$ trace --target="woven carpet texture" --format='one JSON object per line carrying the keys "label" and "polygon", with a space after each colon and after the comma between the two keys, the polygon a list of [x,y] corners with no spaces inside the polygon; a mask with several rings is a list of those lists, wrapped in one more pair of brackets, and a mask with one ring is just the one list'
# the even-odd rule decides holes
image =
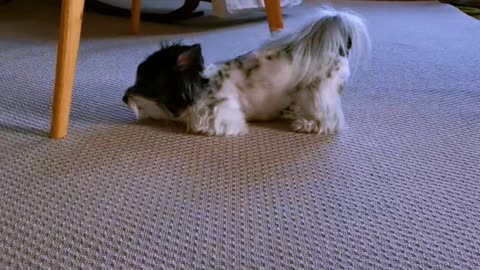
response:
{"label": "woven carpet texture", "polygon": [[[124,91],[133,82],[136,65],[157,48],[161,39],[185,38],[185,42],[201,42],[208,62],[229,58],[253,48],[270,34],[265,20],[222,21],[208,16],[176,25],[142,24],[142,35],[128,36],[128,20],[86,12],[74,92],[69,136],[64,140],[55,141],[47,139],[53,86],[60,1],[38,1],[16,0],[0,8],[0,269],[357,269],[480,269],[480,50],[480,22],[447,5],[436,2],[334,2],[333,7],[353,9],[365,17],[372,37],[373,51],[370,63],[344,91],[343,102],[348,129],[336,136],[324,137],[290,132],[285,121],[252,124],[249,135],[232,138],[208,137],[185,134],[183,126],[153,122],[135,123],[132,114],[121,100]],[[289,29],[299,25],[314,2],[286,10],[285,26]]]}

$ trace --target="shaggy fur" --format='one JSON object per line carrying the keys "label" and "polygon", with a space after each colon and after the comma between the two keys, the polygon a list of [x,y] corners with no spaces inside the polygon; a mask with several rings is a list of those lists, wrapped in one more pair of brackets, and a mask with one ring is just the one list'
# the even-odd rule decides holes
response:
{"label": "shaggy fur", "polygon": [[188,45],[177,43],[165,45],[138,66],[135,85],[127,90],[123,99],[139,119],[143,118],[168,119],[184,123],[191,132],[212,135],[240,135],[248,132],[247,121],[265,121],[282,116],[290,118],[292,130],[298,132],[325,134],[335,133],[344,127],[344,117],[341,104],[341,94],[351,75],[351,70],[369,51],[370,40],[366,27],[361,18],[350,12],[325,9],[297,31],[281,35],[265,43],[256,50],[220,64],[215,64],[205,68],[200,44]]}

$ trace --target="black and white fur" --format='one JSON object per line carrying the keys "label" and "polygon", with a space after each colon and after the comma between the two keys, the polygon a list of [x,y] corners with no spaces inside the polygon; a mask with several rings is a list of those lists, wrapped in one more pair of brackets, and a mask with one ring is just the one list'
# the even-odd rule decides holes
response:
{"label": "black and white fur", "polygon": [[360,58],[369,52],[370,41],[367,29],[361,17],[350,12],[325,9],[297,31],[283,34],[267,42],[255,50],[231,60],[204,68],[203,58],[200,44],[184,45],[177,43],[165,45],[139,65],[135,84],[126,91],[123,100],[135,114],[138,119],[145,118],[174,120],[186,124],[188,130],[196,133],[212,135],[240,135],[248,132],[247,121],[264,121],[287,115],[291,120],[291,130],[298,132],[325,134],[332,134],[344,128],[344,116],[341,103],[341,93],[351,75],[352,66],[358,63]]}

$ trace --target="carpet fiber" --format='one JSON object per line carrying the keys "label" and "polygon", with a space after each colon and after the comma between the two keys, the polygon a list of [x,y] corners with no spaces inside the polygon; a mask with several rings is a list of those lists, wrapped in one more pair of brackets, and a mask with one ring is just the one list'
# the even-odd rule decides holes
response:
{"label": "carpet fiber", "polygon": [[[222,60],[252,48],[269,35],[265,21],[220,22],[208,17],[170,26],[144,23],[141,37],[126,36],[129,21],[86,12],[72,108],[70,133],[66,140],[54,141],[47,139],[49,123],[58,21],[58,1],[38,1],[16,0],[0,9],[0,269],[463,269],[480,269],[480,51],[480,22],[447,5],[434,2],[341,2],[333,6],[353,8],[367,18],[374,46],[371,63],[344,92],[344,106],[348,129],[337,136],[325,137],[292,133],[285,122],[253,124],[248,135],[235,138],[212,138],[185,134],[182,126],[157,123],[134,123],[132,114],[121,101],[124,90],[133,82],[136,64],[158,47],[159,39],[188,35],[186,41],[201,41],[208,61]],[[295,27],[309,8],[299,7],[288,11],[286,27]]]}

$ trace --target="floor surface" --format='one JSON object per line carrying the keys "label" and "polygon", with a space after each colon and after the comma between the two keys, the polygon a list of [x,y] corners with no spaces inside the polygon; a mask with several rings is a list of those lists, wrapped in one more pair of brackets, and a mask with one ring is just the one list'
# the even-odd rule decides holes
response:
{"label": "floor surface", "polygon": [[[157,123],[135,123],[133,115],[120,100],[124,91],[133,82],[136,65],[157,48],[161,39],[184,37],[187,42],[201,41],[208,62],[225,59],[255,47],[270,34],[265,20],[246,20],[223,23],[213,18],[202,18],[176,25],[143,24],[141,37],[127,36],[128,21],[87,12],[77,72],[69,136],[65,140],[51,141],[48,137],[58,25],[59,1],[38,1],[16,0],[0,9],[0,269],[460,269],[480,269],[480,50],[480,22],[447,5],[436,2],[339,2],[333,6],[353,8],[367,19],[374,46],[371,64],[345,89],[343,102],[348,129],[337,136],[325,137],[292,133],[285,122],[253,124],[248,135],[235,138],[211,138],[185,134],[182,126]],[[288,10],[286,25],[289,29],[299,25],[309,7]]]}

